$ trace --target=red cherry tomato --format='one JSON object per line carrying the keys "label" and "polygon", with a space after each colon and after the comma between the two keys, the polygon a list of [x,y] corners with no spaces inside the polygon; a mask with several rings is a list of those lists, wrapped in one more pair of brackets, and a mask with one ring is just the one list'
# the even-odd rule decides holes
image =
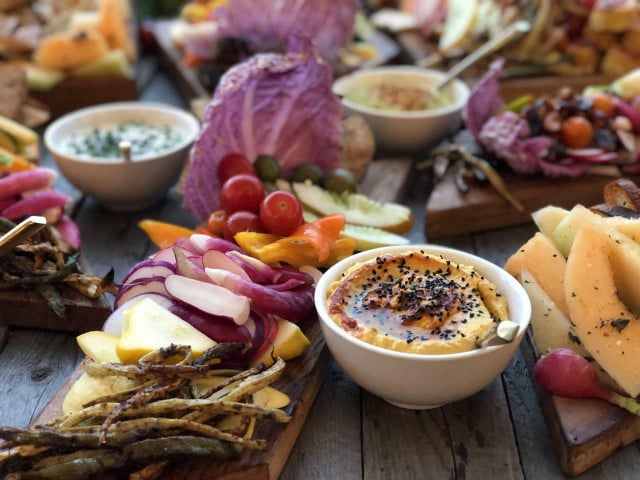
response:
{"label": "red cherry tomato", "polygon": [[225,183],[231,177],[241,174],[250,174],[257,176],[254,166],[247,160],[245,156],[239,153],[231,153],[223,157],[218,165],[217,176],[221,183]]}
{"label": "red cherry tomato", "polygon": [[254,212],[258,212],[262,201],[265,195],[264,185],[258,177],[247,174],[240,174],[230,178],[224,183],[220,192],[220,203],[222,208],[229,214],[242,210]]}
{"label": "red cherry tomato", "polygon": [[269,233],[285,236],[289,235],[299,226],[303,223],[303,214],[301,205],[296,196],[291,193],[286,191],[279,190],[271,193],[265,197],[260,206],[259,214],[261,222]]}
{"label": "red cherry tomato", "polygon": [[560,137],[562,142],[569,148],[585,148],[590,145],[594,134],[593,128],[590,122],[583,117],[574,116],[568,118],[563,122]]}
{"label": "red cherry tomato", "polygon": [[256,213],[245,211],[238,211],[231,214],[227,219],[223,235],[226,240],[233,241],[236,233],[246,231],[264,233],[264,228],[260,221],[259,217]]}
{"label": "red cherry tomato", "polygon": [[227,219],[227,214],[223,209],[212,212],[208,219],[206,227],[209,232],[214,235],[219,236],[223,235]]}

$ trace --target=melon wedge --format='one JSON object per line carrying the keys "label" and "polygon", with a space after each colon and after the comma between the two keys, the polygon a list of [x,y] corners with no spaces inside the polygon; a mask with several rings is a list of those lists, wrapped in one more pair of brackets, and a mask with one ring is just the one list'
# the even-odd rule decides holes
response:
{"label": "melon wedge", "polygon": [[584,346],[602,368],[630,395],[636,398],[640,393],[640,319],[623,304],[618,297],[614,276],[613,264],[610,258],[614,250],[615,240],[608,237],[606,233],[590,225],[585,225],[580,228],[575,237],[565,272],[565,289],[571,321],[574,325],[575,331]]}
{"label": "melon wedge", "polygon": [[555,206],[546,206],[532,213],[532,218],[541,233],[548,237],[562,220],[568,215],[569,211],[563,208]]}
{"label": "melon wedge", "polygon": [[569,315],[563,285],[566,262],[565,258],[551,241],[543,233],[538,232],[530,239],[515,253],[505,263],[504,269],[517,279],[522,281],[521,273],[524,269],[531,275],[565,316]]}
{"label": "melon wedge", "polygon": [[614,217],[605,218],[595,214],[583,206],[579,205],[572,209],[565,219],[561,221],[552,234],[552,239],[561,252],[568,254],[574,239],[583,226],[588,225],[603,232],[611,241],[612,246],[610,254],[610,259],[613,267],[615,282],[621,299],[635,314],[640,314],[640,281],[638,281],[638,272],[640,272],[640,245],[619,230],[620,226],[625,225],[624,232],[633,233],[633,223],[617,221],[611,222]]}
{"label": "melon wedge", "polygon": [[570,349],[583,356],[588,356],[588,353],[575,333],[574,329],[567,315],[565,315],[541,287],[533,276],[528,271],[522,270],[520,281],[530,299],[532,309],[531,318],[531,328],[536,347],[540,354],[548,354],[552,349],[563,348]]}

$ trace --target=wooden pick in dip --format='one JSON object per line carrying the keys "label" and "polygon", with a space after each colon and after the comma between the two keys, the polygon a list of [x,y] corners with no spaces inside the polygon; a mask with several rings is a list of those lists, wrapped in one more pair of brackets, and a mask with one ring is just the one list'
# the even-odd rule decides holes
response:
{"label": "wooden pick in dip", "polygon": [[45,218],[41,216],[30,216],[1,237],[0,238],[0,257],[10,252],[14,247],[23,242],[32,236],[46,226],[47,222]]}
{"label": "wooden pick in dip", "polygon": [[118,146],[120,150],[122,153],[124,160],[124,162],[132,162],[131,153],[131,144],[128,140],[123,140],[119,142]]}

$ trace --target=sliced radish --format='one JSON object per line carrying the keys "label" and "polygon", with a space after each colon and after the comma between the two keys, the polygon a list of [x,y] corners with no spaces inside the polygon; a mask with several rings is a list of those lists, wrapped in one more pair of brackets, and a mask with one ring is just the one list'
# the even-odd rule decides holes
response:
{"label": "sliced radish", "polygon": [[175,272],[174,266],[170,263],[165,261],[146,260],[137,264],[129,270],[129,271],[125,276],[122,283],[124,285],[134,283],[138,280],[153,278],[163,278]]}
{"label": "sliced radish", "polygon": [[176,260],[174,253],[172,249],[174,247],[168,247],[163,249],[159,250],[150,257],[151,260],[166,262],[175,266]]}
{"label": "sliced radish", "polygon": [[236,274],[247,280],[251,279],[242,267],[241,267],[224,253],[214,250],[209,250],[203,256],[203,266],[206,268],[210,268],[226,270]]}
{"label": "sliced radish", "polygon": [[640,112],[632,106],[619,98],[615,97],[614,102],[616,107],[617,113],[629,119],[632,125],[633,129],[636,133],[640,132]]}
{"label": "sliced radish", "polygon": [[567,149],[566,154],[572,158],[583,161],[597,163],[609,163],[618,160],[619,154],[615,152],[609,152],[596,148],[587,148],[583,149]]}
{"label": "sliced radish", "polygon": [[228,289],[209,283],[189,278],[174,274],[169,276],[165,279],[164,284],[169,295],[176,299],[194,307],[206,313],[219,316],[231,318],[236,324],[243,325],[247,320],[249,316],[250,306],[250,301],[248,297],[234,294]]}
{"label": "sliced radish", "polygon": [[169,295],[164,283],[165,278],[161,278],[155,279],[153,278],[146,281],[143,279],[139,279],[137,283],[121,286],[116,297],[114,304],[114,308],[118,308],[129,299],[142,294],[151,293],[157,293],[165,295]]}
{"label": "sliced radish", "polygon": [[239,247],[233,243],[221,238],[202,234],[192,234],[189,238],[190,242],[193,246],[196,252],[202,254],[210,250],[214,250],[222,252],[233,251],[240,251]]}
{"label": "sliced radish", "polygon": [[189,278],[204,281],[208,281],[208,277],[205,274],[200,255],[192,259],[187,257],[184,251],[179,248],[175,247],[173,249],[176,260],[175,269],[177,274]]}

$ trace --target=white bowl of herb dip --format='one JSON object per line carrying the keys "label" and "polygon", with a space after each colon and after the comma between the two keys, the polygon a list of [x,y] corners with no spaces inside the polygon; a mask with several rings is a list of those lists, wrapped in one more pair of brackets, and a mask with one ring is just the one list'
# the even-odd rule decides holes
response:
{"label": "white bowl of herb dip", "polygon": [[[168,104],[144,102],[115,102],[81,109],[66,115],[53,122],[45,131],[44,142],[63,175],[79,190],[95,199],[107,209],[117,211],[131,211],[144,209],[160,201],[177,181],[200,127],[198,120],[192,114]],[[123,141],[129,145],[128,155],[122,152]]]}
{"label": "white bowl of herb dip", "polygon": [[441,89],[436,89],[435,84],[445,76],[443,72],[412,66],[383,66],[374,68],[362,69],[338,79],[333,83],[333,92],[341,97],[344,111],[349,115],[360,115],[370,127],[374,135],[377,149],[385,153],[404,154],[418,154],[436,145],[449,135],[457,131],[462,124],[462,111],[469,95],[469,88],[460,80],[454,80]]}

